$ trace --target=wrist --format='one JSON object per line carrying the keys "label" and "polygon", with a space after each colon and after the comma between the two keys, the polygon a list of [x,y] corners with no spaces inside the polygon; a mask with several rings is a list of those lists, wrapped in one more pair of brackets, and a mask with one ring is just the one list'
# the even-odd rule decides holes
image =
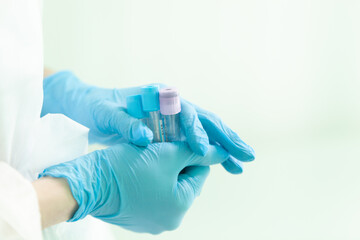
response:
{"label": "wrist", "polygon": [[77,208],[70,218],[66,219],[69,222],[73,222],[81,219],[90,214],[96,217],[100,215],[112,214],[112,212],[107,212],[107,206],[109,202],[113,202],[113,199],[120,199],[118,188],[110,188],[109,186],[117,185],[116,179],[114,177],[113,170],[109,162],[108,149],[96,151],[80,157],[74,160],[50,167],[44,170],[43,173],[39,174],[39,178],[45,177],[60,178],[66,179],[68,185],[73,197],[77,203]]}
{"label": "wrist", "polygon": [[78,207],[77,203],[72,194],[69,185],[65,179],[61,178],[44,177],[33,182],[33,186],[36,192],[38,199],[41,217],[42,228],[45,228],[58,223],[66,221],[71,218]]}
{"label": "wrist", "polygon": [[76,107],[79,103],[78,98],[81,93],[86,91],[90,86],[82,82],[70,71],[60,71],[50,75],[43,80],[43,87],[44,95],[42,111],[41,115],[43,116],[49,113],[61,113],[67,115],[70,113],[72,108]]}

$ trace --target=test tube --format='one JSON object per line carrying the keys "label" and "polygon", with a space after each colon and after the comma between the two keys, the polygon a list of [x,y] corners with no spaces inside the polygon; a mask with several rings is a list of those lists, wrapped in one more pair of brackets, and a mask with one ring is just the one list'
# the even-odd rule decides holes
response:
{"label": "test tube", "polygon": [[142,104],[141,95],[131,95],[133,96],[129,96],[126,98],[127,112],[130,116],[131,116],[141,120],[144,124],[147,124],[147,116],[145,112],[143,111]]}
{"label": "test tube", "polygon": [[181,108],[179,93],[176,88],[166,88],[159,90],[159,95],[160,107],[161,117],[163,128],[164,141],[168,142],[179,141],[181,140],[181,136],[180,125],[179,121]]}
{"label": "test tube", "polygon": [[163,136],[160,116],[159,95],[159,87],[156,85],[151,85],[143,87],[142,86],[141,93],[143,111],[148,114],[147,125],[153,133],[153,142],[163,142],[164,140]]}

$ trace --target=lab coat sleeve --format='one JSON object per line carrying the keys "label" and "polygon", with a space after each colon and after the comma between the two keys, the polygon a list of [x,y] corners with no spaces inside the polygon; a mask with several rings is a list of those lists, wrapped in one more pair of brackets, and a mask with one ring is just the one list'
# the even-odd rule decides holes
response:
{"label": "lab coat sleeve", "polygon": [[16,239],[37,240],[42,239],[41,222],[37,197],[34,189],[30,181],[27,180],[14,169],[4,162],[0,162],[0,239]]}

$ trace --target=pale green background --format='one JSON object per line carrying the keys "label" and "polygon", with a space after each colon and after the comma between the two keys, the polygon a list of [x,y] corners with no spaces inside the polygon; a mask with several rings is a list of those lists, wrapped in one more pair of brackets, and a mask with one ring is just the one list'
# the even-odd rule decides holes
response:
{"label": "pale green background", "polygon": [[256,162],[246,164],[243,175],[232,176],[218,166],[214,167],[201,195],[189,211],[179,229],[156,236],[145,234],[137,234],[116,228],[119,239],[287,239],[360,239],[360,127],[360,1],[356,0],[268,0],[102,0],[44,0],[44,22],[45,64],[56,69],[72,69],[83,81],[105,87],[123,87],[158,82],[177,86],[185,98],[216,113],[246,141],[253,146],[257,154]]}

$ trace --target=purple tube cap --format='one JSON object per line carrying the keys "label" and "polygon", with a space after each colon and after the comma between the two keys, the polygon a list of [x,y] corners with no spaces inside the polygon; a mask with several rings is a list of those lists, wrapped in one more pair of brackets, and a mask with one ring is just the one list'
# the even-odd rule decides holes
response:
{"label": "purple tube cap", "polygon": [[159,90],[160,110],[161,114],[166,115],[173,115],[179,113],[181,110],[181,106],[179,93],[177,89],[175,88],[169,87],[167,88],[161,89]]}

